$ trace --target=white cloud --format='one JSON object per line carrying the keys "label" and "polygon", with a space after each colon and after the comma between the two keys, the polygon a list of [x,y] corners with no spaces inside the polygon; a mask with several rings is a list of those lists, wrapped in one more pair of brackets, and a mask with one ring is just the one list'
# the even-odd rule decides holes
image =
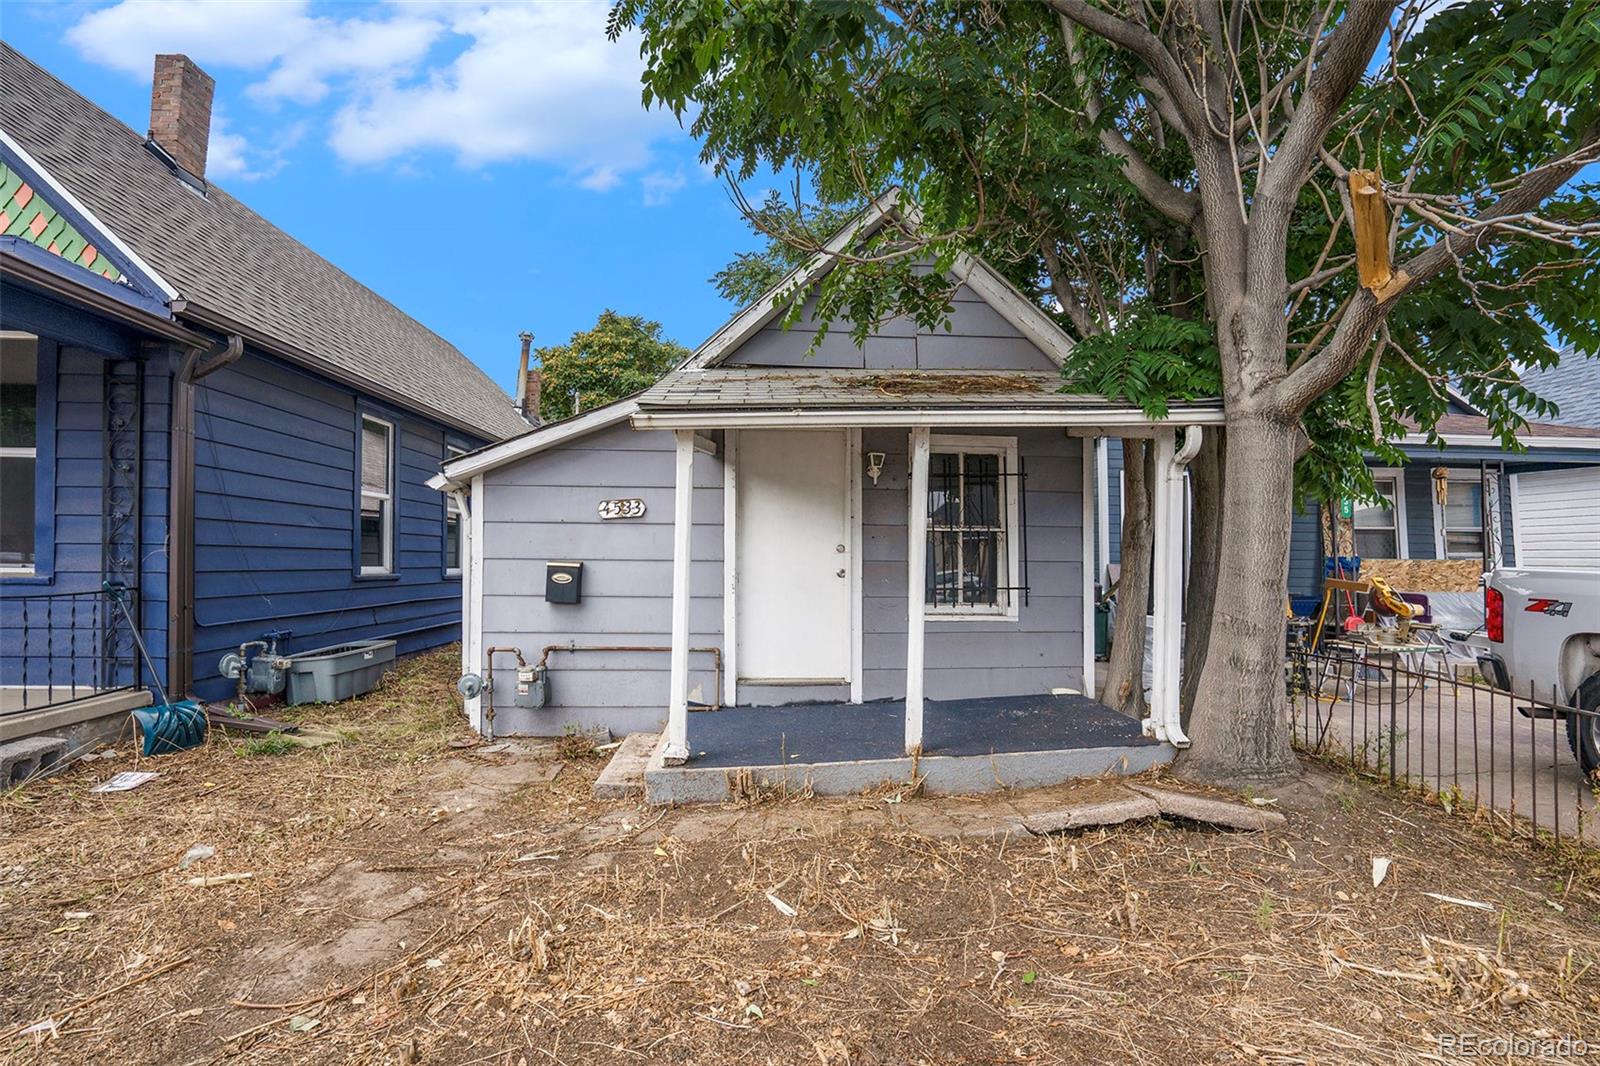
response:
{"label": "white cloud", "polygon": [[275,132],[270,140],[248,137],[233,130],[227,115],[220,111],[213,112],[206,168],[208,178],[220,181],[233,180],[247,182],[271,178],[281,171],[287,163],[286,153],[295,146],[304,135],[306,123],[298,122]]}
{"label": "white cloud", "polygon": [[468,166],[509,159],[528,158],[561,164],[582,175],[589,188],[608,188],[613,174],[642,167],[649,159],[651,139],[677,127],[671,119],[640,107],[638,46],[627,41],[612,44],[604,34],[606,7],[598,2],[452,8],[451,31],[470,41],[449,65],[416,79],[391,84],[346,104],[335,117],[330,142],[341,158],[358,163],[375,163],[420,150],[445,150]]}
{"label": "white cloud", "polygon": [[[87,59],[147,79],[156,52],[184,52],[219,79],[219,96],[231,87],[227,68],[250,72],[244,98],[268,110],[287,104],[315,110],[336,156],[351,164],[405,167],[420,154],[444,151],[469,168],[507,160],[533,160],[562,167],[583,188],[604,192],[651,165],[654,141],[682,134],[671,116],[641,108],[637,41],[610,42],[605,36],[606,0],[521,3],[412,3],[363,8],[314,7],[304,0],[123,0],[84,15],[66,37]],[[266,175],[265,155],[224,127],[213,135],[212,164],[237,176]],[[647,203],[662,203],[685,183],[682,175],[656,171],[639,182]]]}
{"label": "white cloud", "polygon": [[643,201],[645,206],[660,206],[670,201],[673,196],[688,183],[683,171],[679,170],[669,174],[664,172],[653,172],[643,175],[639,181],[644,194]]}

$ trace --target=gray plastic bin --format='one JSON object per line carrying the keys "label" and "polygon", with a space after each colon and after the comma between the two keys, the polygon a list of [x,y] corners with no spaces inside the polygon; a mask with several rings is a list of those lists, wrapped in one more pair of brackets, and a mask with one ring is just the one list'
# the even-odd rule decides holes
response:
{"label": "gray plastic bin", "polygon": [[396,642],[392,640],[368,640],[323,648],[291,656],[287,684],[288,703],[292,705],[343,700],[369,692],[392,665],[396,655]]}

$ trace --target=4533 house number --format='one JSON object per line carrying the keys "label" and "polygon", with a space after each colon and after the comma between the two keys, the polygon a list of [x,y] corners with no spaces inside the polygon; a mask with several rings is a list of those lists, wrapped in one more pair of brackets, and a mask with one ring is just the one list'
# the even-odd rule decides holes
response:
{"label": "4533 house number", "polygon": [[645,500],[638,498],[628,498],[624,499],[612,499],[600,501],[598,505],[598,513],[600,518],[604,520],[636,518],[642,517],[646,511]]}

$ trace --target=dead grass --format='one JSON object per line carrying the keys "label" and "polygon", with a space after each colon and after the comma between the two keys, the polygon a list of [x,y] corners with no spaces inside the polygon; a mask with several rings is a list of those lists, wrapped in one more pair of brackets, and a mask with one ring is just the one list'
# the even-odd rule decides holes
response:
{"label": "dead grass", "polygon": [[[3,799],[0,845],[1,1056],[40,1062],[800,1063],[1311,1062],[1415,1061],[1436,1053],[1439,1034],[1600,1036],[1600,900],[1593,866],[1554,867],[1539,850],[1491,842],[1480,825],[1319,770],[1276,797],[1290,820],[1286,832],[1238,835],[1156,822],[1054,837],[960,837],[972,813],[1006,805],[1005,796],[935,800],[904,790],[846,800],[752,797],[755,805],[664,811],[590,798],[593,760],[550,774],[556,745],[499,754],[471,745],[451,700],[452,652],[404,663],[395,681],[360,702],[304,710],[308,723],[339,728],[348,742],[270,759],[235,759],[231,739],[182,755],[92,763]],[[92,782],[138,764],[163,776],[123,795],[89,796]],[[42,1042],[10,1032],[49,1015],[57,1030]],[[214,846],[216,855],[181,871],[177,859],[195,842]],[[1382,886],[1370,883],[1374,856],[1393,860]],[[231,873],[253,877],[198,887],[189,880]]]}

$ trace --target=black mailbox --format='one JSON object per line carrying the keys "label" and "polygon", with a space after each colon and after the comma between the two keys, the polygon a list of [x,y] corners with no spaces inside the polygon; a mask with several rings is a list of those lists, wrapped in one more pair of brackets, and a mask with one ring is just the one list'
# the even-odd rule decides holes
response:
{"label": "black mailbox", "polygon": [[547,562],[546,570],[545,600],[554,603],[575,604],[581,602],[581,591],[583,562],[563,561],[561,562]]}

